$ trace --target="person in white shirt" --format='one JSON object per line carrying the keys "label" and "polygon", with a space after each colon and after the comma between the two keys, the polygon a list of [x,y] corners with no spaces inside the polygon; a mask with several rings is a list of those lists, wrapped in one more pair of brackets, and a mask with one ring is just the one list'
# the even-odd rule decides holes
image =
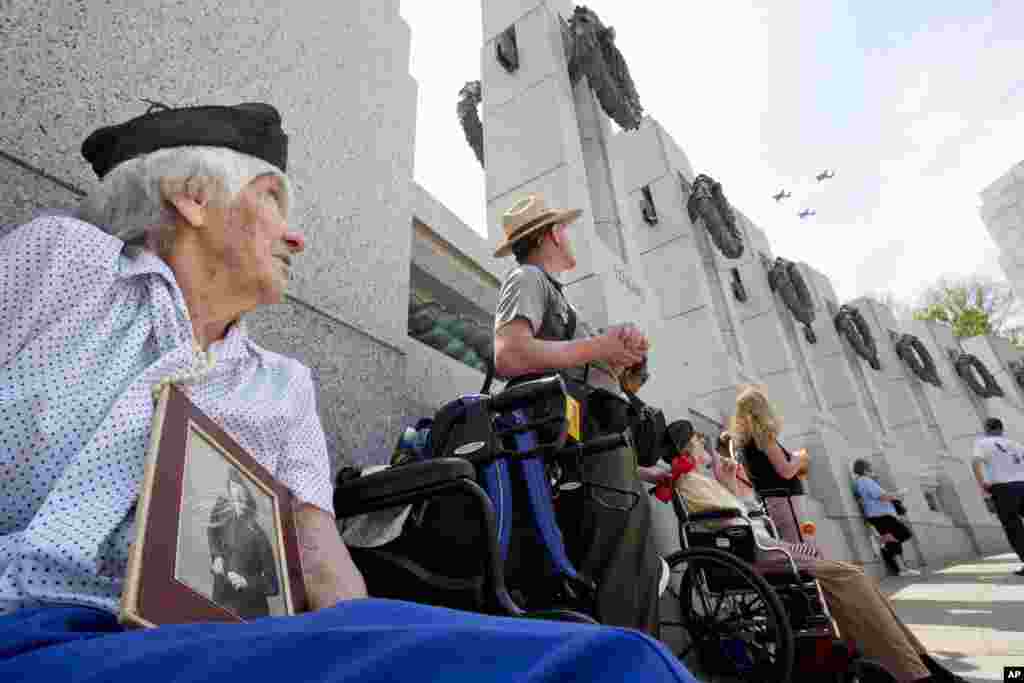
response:
{"label": "person in white shirt", "polygon": [[[985,423],[985,435],[976,441],[973,457],[973,470],[983,495],[992,497],[998,515],[1010,544],[1020,559],[1024,562],[1024,486],[1024,446],[1005,437],[1003,423],[997,418],[988,418]],[[1014,573],[1024,577],[1024,566]]]}

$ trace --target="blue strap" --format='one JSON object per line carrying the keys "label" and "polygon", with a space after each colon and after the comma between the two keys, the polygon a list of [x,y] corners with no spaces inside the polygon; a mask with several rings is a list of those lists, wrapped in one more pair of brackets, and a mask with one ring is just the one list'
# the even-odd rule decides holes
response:
{"label": "blue strap", "polygon": [[507,560],[510,543],[512,524],[512,509],[511,484],[508,463],[501,461],[497,461],[479,469],[483,486],[491,500],[495,510],[496,524],[498,535],[498,542],[502,560]]}
{"label": "blue strap", "polygon": [[[512,510],[511,483],[508,463],[501,461],[495,462],[478,468],[479,481],[490,499],[494,508],[498,538],[498,543],[502,560],[506,560],[509,552],[512,527]],[[453,403],[458,405],[455,409],[481,400],[483,396],[479,394],[469,394],[459,397],[441,409],[446,411]],[[437,455],[432,453],[431,457]]]}
{"label": "blue strap", "polygon": [[[543,459],[539,457],[518,462],[527,488],[530,509],[537,534],[546,551],[548,560],[557,572],[576,579],[578,573],[568,557],[556,518],[551,496],[550,484],[547,478]],[[519,451],[526,451],[536,446],[537,442],[534,431],[514,434],[516,446]],[[520,410],[511,414],[512,423],[521,424],[527,420]]]}

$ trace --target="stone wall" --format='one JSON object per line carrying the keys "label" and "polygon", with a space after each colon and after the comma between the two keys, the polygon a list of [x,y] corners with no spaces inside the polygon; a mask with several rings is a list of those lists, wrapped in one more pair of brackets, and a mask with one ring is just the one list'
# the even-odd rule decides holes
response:
{"label": "stone wall", "polygon": [[[689,181],[698,173],[668,133],[653,120],[647,118],[639,131],[617,133],[611,145],[618,183],[627,197],[625,234],[657,300],[660,319],[653,326],[652,377],[643,397],[665,407],[670,418],[684,416],[690,407],[722,422],[730,415],[738,385],[752,381],[764,384],[786,421],[781,440],[790,448],[807,447],[814,457],[805,505],[807,516],[819,523],[818,540],[832,557],[855,560],[881,572],[851,490],[853,461],[861,456],[871,460],[888,488],[907,488],[908,517],[917,535],[905,550],[909,559],[930,565],[973,554],[1007,549],[996,519],[986,510],[970,472],[969,457],[983,419],[991,413],[1003,417],[1011,434],[1024,430],[1024,396],[1008,366],[1023,355],[998,337],[955,340],[948,328],[932,322],[901,326],[887,307],[869,298],[848,302],[862,313],[878,348],[881,370],[874,370],[837,331],[833,320],[841,305],[827,276],[807,264],[798,264],[814,301],[816,342],[810,343],[780,297],[768,287],[766,266],[773,257],[767,235],[736,209],[746,248],[740,259],[727,259],[715,249],[700,222],[692,223],[685,209]],[[941,389],[920,381],[896,354],[892,333],[912,332],[923,338],[946,381]],[[974,353],[994,372],[1007,397],[980,400],[954,372],[948,349]],[[652,199],[658,221],[644,220],[641,209],[645,194]],[[737,275],[748,297],[742,302],[731,287]]]}
{"label": "stone wall", "polygon": [[309,248],[296,262],[286,304],[250,316],[255,338],[270,348],[296,357],[313,367],[320,409],[332,454],[338,459],[374,460],[385,454],[407,402],[404,345],[408,291],[416,85],[408,71],[410,31],[399,15],[398,0],[360,0],[296,7],[247,1],[230,3],[201,0],[145,2],[81,0],[71,3],[7,3],[0,24],[5,46],[0,57],[0,189],[0,223],[20,222],[42,207],[72,207],[77,197],[61,183],[89,192],[96,182],[78,150],[82,140],[98,126],[124,121],[146,111],[145,97],[174,106],[269,101],[281,111],[290,142],[289,169],[297,199],[290,221],[304,232]]}
{"label": "stone wall", "polygon": [[[408,73],[409,33],[394,0],[358,0],[299,11],[246,2],[227,5],[203,1],[147,3],[84,1],[62,5],[18,3],[0,21],[5,42],[0,132],[0,224],[21,223],[41,209],[70,210],[95,183],[77,148],[97,125],[123,121],[144,111],[143,97],[178,105],[268,100],[280,109],[291,140],[290,171],[298,198],[291,220],[308,236],[307,254],[297,261],[286,302],[248,317],[253,335],[268,347],[296,357],[312,367],[329,446],[335,459],[366,463],[386,460],[402,425],[481,385],[482,374],[407,337],[410,274],[414,268],[484,311],[492,310],[497,282],[512,263],[489,256],[501,235],[500,216],[521,194],[540,190],[552,204],[587,210],[573,228],[579,266],[566,283],[583,316],[597,325],[635,320],[652,333],[651,379],[642,396],[676,419],[694,410],[724,422],[741,383],[763,382],[787,419],[782,439],[790,448],[806,446],[814,456],[806,507],[830,556],[876,565],[850,489],[850,465],[856,457],[871,457],[892,487],[910,489],[910,516],[918,535],[913,552],[927,562],[1007,549],[1000,527],[982,503],[970,472],[969,455],[985,416],[999,415],[1014,438],[1024,438],[1024,395],[1008,368],[1024,355],[994,337],[958,341],[937,322],[900,326],[878,301],[857,300],[881,351],[882,371],[871,370],[835,331],[831,318],[840,304],[826,275],[800,263],[815,302],[817,342],[811,345],[768,282],[764,260],[774,257],[766,230],[736,212],[747,249],[740,259],[725,259],[686,213],[687,189],[696,172],[680,146],[651,118],[636,131],[614,135],[585,83],[570,86],[556,17],[570,15],[572,4],[559,0],[484,2],[483,91],[489,235],[481,239],[412,180],[416,85]],[[982,214],[1004,251],[1004,266],[1013,281],[1024,213],[1024,167],[1018,166],[983,192]],[[943,387],[922,383],[894,355],[889,329],[919,335],[936,360]],[[1001,399],[980,399],[955,375],[948,349],[973,352],[992,370],[1007,395]],[[521,67],[509,75],[494,60],[494,37],[511,24],[516,27]],[[638,205],[646,187],[658,209],[658,224],[644,222]],[[673,543],[674,526],[663,506],[656,515],[666,549]],[[935,490],[941,510],[930,510],[922,489]],[[748,296],[740,302],[731,285],[738,276]]]}

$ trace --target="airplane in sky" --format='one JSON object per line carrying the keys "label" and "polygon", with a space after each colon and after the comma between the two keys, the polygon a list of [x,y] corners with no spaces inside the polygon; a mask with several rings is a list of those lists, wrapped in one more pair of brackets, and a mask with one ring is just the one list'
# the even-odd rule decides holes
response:
{"label": "airplane in sky", "polygon": [[827,169],[816,175],[816,181],[820,182],[834,177],[834,171],[830,170],[831,169]]}
{"label": "airplane in sky", "polygon": [[805,209],[796,214],[802,219],[807,218],[807,217],[816,215],[816,211],[811,209]]}
{"label": "airplane in sky", "polygon": [[783,189],[776,194],[772,195],[773,199],[777,202],[792,196],[790,193]]}

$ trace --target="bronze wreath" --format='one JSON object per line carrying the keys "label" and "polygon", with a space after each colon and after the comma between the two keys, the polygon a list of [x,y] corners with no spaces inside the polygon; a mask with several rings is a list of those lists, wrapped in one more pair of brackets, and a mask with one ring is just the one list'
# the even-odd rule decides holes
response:
{"label": "bronze wreath", "polygon": [[457,105],[457,115],[467,141],[481,165],[484,166],[483,133],[482,123],[478,111],[482,98],[481,82],[477,80],[467,82],[459,92],[459,101]]}
{"label": "bronze wreath", "polygon": [[770,268],[768,277],[770,290],[779,292],[784,302],[795,318],[804,325],[804,333],[808,343],[816,343],[816,336],[813,331],[812,325],[815,319],[815,311],[812,297],[803,276],[795,263],[779,257]]}
{"label": "bronze wreath", "polygon": [[687,203],[687,209],[691,222],[696,223],[698,217],[702,219],[715,245],[726,258],[735,259],[740,257],[744,250],[742,235],[736,224],[735,213],[724,195],[721,184],[705,174],[700,174],[694,180]]}
{"label": "bronze wreath", "polygon": [[[974,392],[974,393],[983,398],[1003,397],[1004,393],[992,374],[982,362],[974,354],[960,353],[953,362],[957,373]],[[983,383],[979,382],[975,372],[981,376]],[[971,372],[972,366],[975,371]]]}
{"label": "bronze wreath", "polygon": [[932,384],[938,387],[942,386],[935,362],[927,348],[919,338],[909,333],[904,333],[895,340],[895,350],[897,354],[910,368],[915,375],[921,380]]}
{"label": "bronze wreath", "polygon": [[576,6],[568,22],[560,18],[563,43],[567,58],[570,81],[574,86],[584,74],[604,112],[624,130],[633,130],[639,128],[643,115],[643,110],[624,58],[614,43],[615,31],[601,22],[596,13],[585,6]]}
{"label": "bronze wreath", "polygon": [[838,333],[847,339],[858,355],[867,361],[874,370],[881,370],[877,348],[870,327],[857,308],[850,305],[842,305],[834,318],[834,324]]}
{"label": "bronze wreath", "polygon": [[1009,364],[1009,369],[1017,384],[1022,388],[1024,388],[1024,361],[1011,361]]}

